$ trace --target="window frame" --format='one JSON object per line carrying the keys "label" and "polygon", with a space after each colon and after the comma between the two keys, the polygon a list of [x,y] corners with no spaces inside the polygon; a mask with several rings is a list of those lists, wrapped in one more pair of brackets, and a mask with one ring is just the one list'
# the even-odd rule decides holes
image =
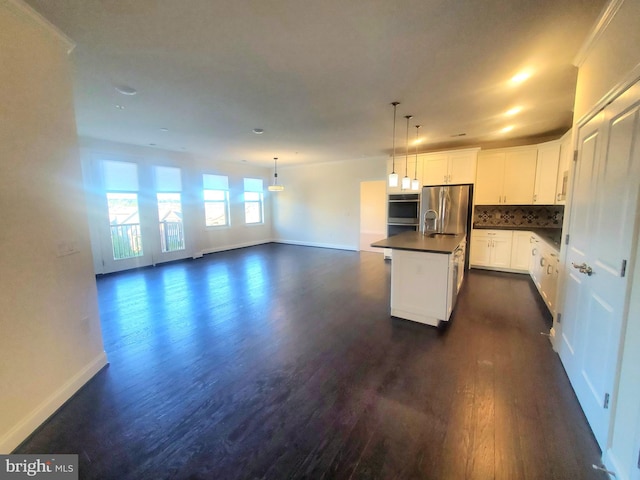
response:
{"label": "window frame", "polygon": [[[202,197],[204,212],[204,225],[206,229],[215,229],[226,228],[231,226],[230,210],[229,177],[225,175],[206,173],[202,173],[203,182]],[[219,205],[223,205],[224,216],[225,224],[207,224],[207,205]],[[216,194],[220,193],[223,199],[207,199],[207,191]]]}
{"label": "window frame", "polygon": [[[205,214],[204,223],[205,221],[205,227],[209,229],[215,229],[229,227],[231,224],[230,219],[229,190],[203,189],[203,202]],[[207,224],[207,205],[221,205],[223,206],[225,223],[221,224]],[[220,200],[212,199],[206,199],[207,192],[217,193],[221,193],[224,198]]]}
{"label": "window frame", "polygon": [[[244,189],[243,197],[245,224],[247,226],[264,225],[265,222],[264,217],[264,179],[260,178],[245,177],[243,180],[243,191]],[[259,219],[258,221],[252,222],[247,221],[247,206],[258,204]],[[257,196],[257,199],[247,199],[248,194]]]}
{"label": "window frame", "polygon": [[[250,226],[255,225],[264,225],[264,196],[263,192],[245,191],[243,196],[244,210],[245,224]],[[259,219],[258,221],[252,222],[247,221],[247,205],[258,204]],[[257,194],[258,198],[254,200],[247,200],[247,194]]]}

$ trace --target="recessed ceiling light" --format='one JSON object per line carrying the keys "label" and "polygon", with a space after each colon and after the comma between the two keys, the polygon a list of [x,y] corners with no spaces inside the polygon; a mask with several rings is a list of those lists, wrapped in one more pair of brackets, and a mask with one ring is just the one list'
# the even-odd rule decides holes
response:
{"label": "recessed ceiling light", "polygon": [[159,130],[163,132],[168,132],[169,130],[170,129],[164,127],[159,129]]}
{"label": "recessed ceiling light", "polygon": [[515,107],[514,107],[505,112],[505,115],[510,116],[516,115],[522,111],[522,107],[518,106],[517,106]]}
{"label": "recessed ceiling light", "polygon": [[459,133],[451,135],[451,137],[459,137],[466,136],[466,133]]}
{"label": "recessed ceiling light", "polygon": [[116,103],[115,108],[120,110],[124,110],[126,108],[123,105],[117,104]]}
{"label": "recessed ceiling light", "polygon": [[511,82],[517,84],[521,83],[525,81],[529,78],[530,78],[531,74],[529,71],[523,71],[518,73],[511,78]]}
{"label": "recessed ceiling light", "polygon": [[505,127],[500,130],[502,133],[506,133],[512,131],[514,127],[515,126],[510,125]]}
{"label": "recessed ceiling light", "polygon": [[254,134],[258,134],[259,135],[264,133],[264,129],[260,128],[255,128],[252,130]]}
{"label": "recessed ceiling light", "polygon": [[138,91],[134,88],[126,85],[120,85],[114,87],[116,91],[124,95],[131,96],[136,95]]}
{"label": "recessed ceiling light", "polygon": [[149,143],[149,146],[156,146],[156,143]]}

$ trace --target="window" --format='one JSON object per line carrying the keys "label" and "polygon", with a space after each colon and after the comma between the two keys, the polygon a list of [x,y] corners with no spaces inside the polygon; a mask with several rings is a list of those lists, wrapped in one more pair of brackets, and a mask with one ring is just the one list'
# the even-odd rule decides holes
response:
{"label": "window", "polygon": [[157,196],[158,215],[161,252],[166,253],[185,249],[183,217],[181,198],[181,169],[173,167],[158,167],[154,167]]}
{"label": "window", "polygon": [[142,232],[140,226],[140,218],[138,204],[138,166],[133,163],[106,160],[102,162],[104,187],[105,187],[109,218],[110,236],[113,256],[113,260],[123,260],[143,256]]}
{"label": "window", "polygon": [[259,224],[263,223],[263,179],[245,178],[244,181],[244,193],[245,215],[245,224]]}
{"label": "window", "polygon": [[228,182],[228,176],[205,174],[204,173],[203,177],[205,216],[205,226],[226,226],[230,224],[229,219],[229,205]]}
{"label": "window", "polygon": [[181,198],[181,193],[157,193],[157,197],[160,233],[161,252],[165,253],[185,249],[184,231],[183,224]]}
{"label": "window", "polygon": [[113,260],[120,260],[142,256],[143,252],[138,203],[138,193],[132,193],[106,192],[109,215]]}

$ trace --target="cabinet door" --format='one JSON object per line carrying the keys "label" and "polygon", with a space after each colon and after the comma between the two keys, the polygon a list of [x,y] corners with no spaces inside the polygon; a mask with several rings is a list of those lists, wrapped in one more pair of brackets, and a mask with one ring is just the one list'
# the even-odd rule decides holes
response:
{"label": "cabinet door", "polygon": [[449,173],[448,182],[453,184],[470,183],[475,183],[476,177],[477,155],[477,151],[472,151],[470,152],[450,153],[448,164]]}
{"label": "cabinet door", "polygon": [[538,146],[535,181],[534,204],[551,205],[555,203],[556,199],[556,186],[560,153],[560,143],[552,143]]}
{"label": "cabinet door", "polygon": [[512,243],[511,239],[500,236],[501,237],[495,237],[491,239],[491,266],[505,268],[510,268],[511,262],[511,255]]}
{"label": "cabinet door", "polygon": [[531,240],[530,274],[539,291],[541,289],[542,271],[542,257],[543,259],[542,242],[534,235]]}
{"label": "cabinet door", "polygon": [[564,205],[566,201],[566,197],[567,193],[569,172],[571,161],[573,157],[572,138],[571,131],[568,131],[562,139],[560,150],[560,156],[556,186],[556,192],[555,203]]}
{"label": "cabinet door", "polygon": [[536,169],[537,148],[530,148],[532,149],[520,150],[506,153],[504,167],[504,176],[503,203],[512,205],[517,204],[531,204],[533,199]]}
{"label": "cabinet door", "polygon": [[478,205],[495,205],[501,203],[504,180],[505,168],[505,153],[491,153],[493,154],[478,155],[475,191],[475,203]]}
{"label": "cabinet door", "polygon": [[436,154],[434,155],[427,155],[423,157],[423,172],[422,176],[424,185],[439,185],[447,183],[448,171],[448,158],[447,154]]}
{"label": "cabinet door", "polygon": [[471,241],[470,260],[470,265],[481,266],[489,266],[491,262],[490,256],[491,250],[489,236],[480,234],[482,235],[472,235]]}
{"label": "cabinet door", "polygon": [[547,294],[548,304],[550,311],[555,314],[556,310],[557,285],[558,281],[559,267],[558,255],[554,253],[550,253],[550,263],[548,267],[548,272],[549,276],[548,283],[548,290]]}
{"label": "cabinet door", "polygon": [[510,265],[512,269],[528,272],[531,261],[531,242],[530,244],[531,232],[514,231],[513,234],[513,238],[511,256],[511,263]]}
{"label": "cabinet door", "polygon": [[548,252],[543,247],[543,253],[540,262],[540,285],[539,290],[542,297],[546,304],[550,309],[549,294],[550,293],[551,269],[550,258]]}

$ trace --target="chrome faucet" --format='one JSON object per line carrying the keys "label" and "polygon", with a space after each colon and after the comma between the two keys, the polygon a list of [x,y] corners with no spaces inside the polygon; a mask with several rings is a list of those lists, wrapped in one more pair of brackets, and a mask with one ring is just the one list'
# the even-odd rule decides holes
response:
{"label": "chrome faucet", "polygon": [[434,233],[438,231],[438,214],[435,210],[431,209],[425,212],[423,222],[423,234]]}

